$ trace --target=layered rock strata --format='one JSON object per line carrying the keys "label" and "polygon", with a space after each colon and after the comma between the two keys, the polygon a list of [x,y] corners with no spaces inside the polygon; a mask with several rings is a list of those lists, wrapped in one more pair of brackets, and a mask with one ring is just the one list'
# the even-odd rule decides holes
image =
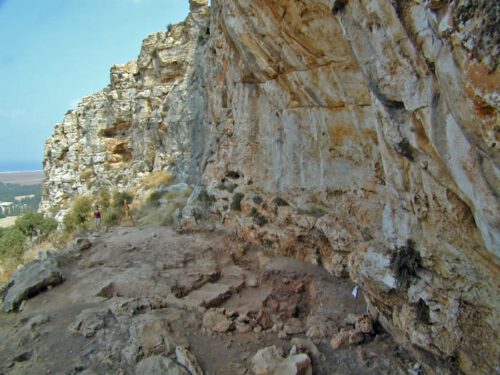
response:
{"label": "layered rock strata", "polygon": [[[77,109],[67,115],[47,144],[45,163],[46,178],[43,208],[58,207],[69,197],[94,191],[105,185],[128,188],[152,171],[170,170],[182,181],[203,185],[211,204],[208,210],[242,238],[266,244],[278,253],[318,263],[337,276],[349,275],[363,288],[372,314],[425,365],[429,373],[493,373],[499,369],[499,223],[498,136],[499,86],[499,4],[493,1],[395,1],[259,0],[213,0],[210,11],[202,0],[191,1],[191,12],[186,21],[145,39],[138,61],[111,68],[111,85],[104,91],[84,99]],[[193,224],[199,216],[195,195],[184,212],[184,223]]]}

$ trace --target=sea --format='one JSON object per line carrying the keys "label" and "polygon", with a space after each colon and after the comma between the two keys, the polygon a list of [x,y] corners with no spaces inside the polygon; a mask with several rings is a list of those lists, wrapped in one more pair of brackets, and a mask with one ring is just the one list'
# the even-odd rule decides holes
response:
{"label": "sea", "polygon": [[19,172],[34,171],[38,171],[43,170],[41,161],[0,161],[0,172]]}

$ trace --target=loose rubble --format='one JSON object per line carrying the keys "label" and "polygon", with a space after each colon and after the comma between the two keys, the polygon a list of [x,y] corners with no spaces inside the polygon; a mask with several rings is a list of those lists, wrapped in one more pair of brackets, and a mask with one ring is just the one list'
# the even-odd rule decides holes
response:
{"label": "loose rubble", "polygon": [[[165,373],[189,375],[312,374],[326,375],[355,373],[368,375],[374,365],[389,374],[398,374],[416,365],[386,336],[376,333],[371,317],[363,314],[353,314],[355,302],[350,293],[353,285],[348,280],[336,279],[320,267],[296,260],[274,257],[261,247],[250,248],[244,243],[229,241],[224,233],[181,235],[167,228],[116,228],[94,239],[92,246],[76,257],[72,245],[58,255],[61,272],[69,276],[64,284],[41,293],[26,301],[23,311],[0,315],[0,357],[6,359],[0,366],[0,372],[7,374],[32,373],[146,374]],[[334,351],[328,343],[340,327],[346,336],[344,345]],[[208,291],[213,291],[210,307],[206,307]],[[178,293],[178,285],[183,285],[183,293]],[[360,299],[359,308],[367,308]],[[323,331],[313,335],[314,330]]]}

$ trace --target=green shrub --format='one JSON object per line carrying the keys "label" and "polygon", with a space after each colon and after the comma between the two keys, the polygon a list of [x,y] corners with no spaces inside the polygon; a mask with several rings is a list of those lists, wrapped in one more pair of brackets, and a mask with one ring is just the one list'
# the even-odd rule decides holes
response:
{"label": "green shrub", "polygon": [[112,207],[116,207],[115,208],[123,206],[123,202],[125,201],[129,204],[131,204],[133,200],[133,194],[132,196],[129,192],[123,191],[125,192],[115,191],[113,194],[113,198]]}
{"label": "green shrub", "polygon": [[178,196],[182,194],[181,193],[177,191],[171,191],[166,193],[166,198],[169,200],[173,200],[178,197]]}
{"label": "green shrub", "polygon": [[70,211],[65,217],[63,221],[64,227],[66,232],[74,232],[79,229],[88,229],[90,223],[92,208],[92,199],[86,196],[82,196],[76,198],[73,203],[72,207]]}
{"label": "green shrub", "polygon": [[45,239],[50,233],[54,232],[57,228],[57,221],[52,218],[45,218],[42,213],[37,213],[30,211],[16,219],[15,226],[18,229],[22,232],[24,236],[29,237],[38,236],[42,239]]}
{"label": "green shrub", "polygon": [[101,188],[97,194],[97,199],[96,203],[102,210],[106,210],[110,207],[111,203],[111,196],[110,192],[108,188]]}
{"label": "green shrub", "polygon": [[109,207],[103,215],[103,221],[106,226],[113,226],[118,224],[120,220],[122,213],[122,208],[121,206],[119,207]]}
{"label": "green shrub", "polygon": [[1,238],[0,239],[0,259],[5,260],[11,258],[19,261],[20,260],[24,250],[24,246],[26,239],[25,235],[17,228],[14,226],[4,230]]}

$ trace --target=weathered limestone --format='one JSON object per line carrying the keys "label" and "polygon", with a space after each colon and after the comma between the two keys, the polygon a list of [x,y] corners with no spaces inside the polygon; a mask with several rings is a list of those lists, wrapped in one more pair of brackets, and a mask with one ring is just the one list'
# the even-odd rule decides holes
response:
{"label": "weathered limestone", "polygon": [[41,292],[50,287],[58,285],[63,282],[63,277],[57,261],[49,252],[48,256],[42,259],[37,259],[30,262],[23,268],[15,273],[12,282],[7,290],[3,300],[3,307],[4,311],[9,312],[17,309],[23,301]]}
{"label": "weathered limestone", "polygon": [[149,172],[166,169],[174,173],[179,181],[199,183],[180,220],[190,229],[198,224],[204,213],[249,242],[265,244],[279,254],[321,265],[340,278],[349,275],[363,289],[370,311],[397,340],[410,349],[429,373],[493,373],[500,365],[498,275],[500,250],[498,115],[500,109],[499,90],[498,2],[492,0],[426,1],[352,0],[346,1],[306,0],[299,2],[288,0],[213,0],[209,11],[204,0],[191,1],[191,13],[185,22],[145,39],[138,61],[112,68],[110,87],[86,99],[58,125],[46,148],[45,170],[47,177],[43,208],[60,207],[67,198],[108,186],[123,188],[138,184]]}

